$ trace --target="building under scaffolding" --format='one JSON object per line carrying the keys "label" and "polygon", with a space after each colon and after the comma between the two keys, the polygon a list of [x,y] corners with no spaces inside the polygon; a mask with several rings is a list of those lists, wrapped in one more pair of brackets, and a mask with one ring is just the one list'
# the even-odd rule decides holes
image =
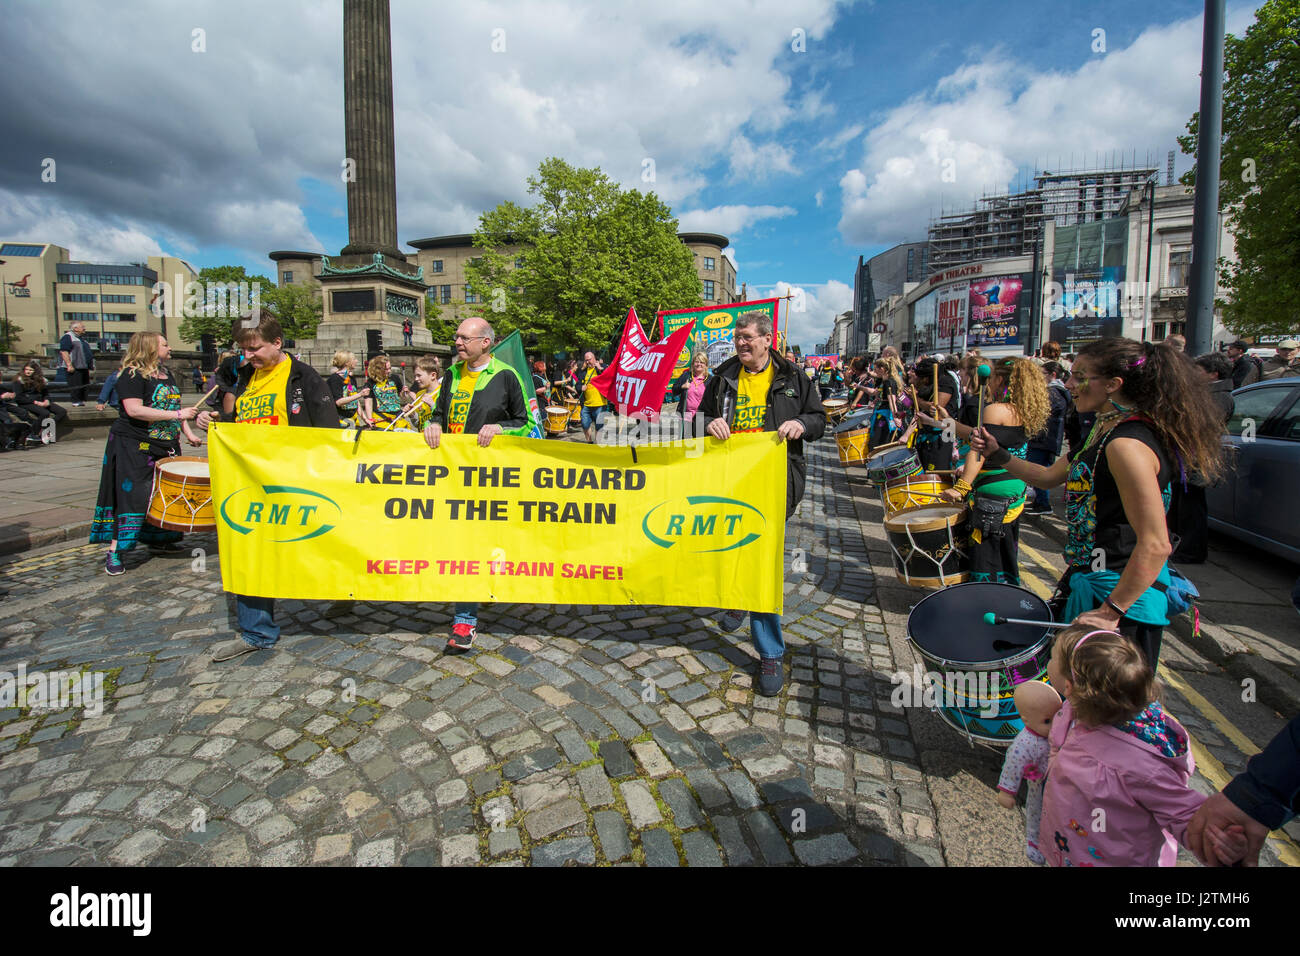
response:
{"label": "building under scaffolding", "polygon": [[1053,173],[1045,171],[1035,177],[1036,186],[1018,193],[980,198],[974,211],[942,215],[932,221],[928,233],[930,274],[980,260],[1031,255],[1038,243],[1044,223],[1050,219],[1060,227],[1100,221],[1114,215],[1134,188],[1139,188],[1156,173],[1156,166],[1141,167]]}

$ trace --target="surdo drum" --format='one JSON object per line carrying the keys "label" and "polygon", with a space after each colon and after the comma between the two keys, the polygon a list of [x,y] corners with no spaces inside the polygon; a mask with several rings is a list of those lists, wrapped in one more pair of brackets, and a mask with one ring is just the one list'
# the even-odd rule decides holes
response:
{"label": "surdo drum", "polygon": [[216,522],[212,503],[208,459],[191,456],[177,456],[158,461],[155,467],[150,502],[146,518],[149,523],[165,530],[188,532],[216,530]]}
{"label": "surdo drum", "polygon": [[969,510],[965,505],[945,503],[904,508],[885,517],[884,526],[898,577],[909,585],[936,588],[965,582],[969,574],[968,538],[969,534]]}
{"label": "surdo drum", "polygon": [[919,458],[914,450],[899,441],[879,446],[869,456],[866,463],[867,477],[872,484],[883,487],[893,480],[921,473],[922,469]]}

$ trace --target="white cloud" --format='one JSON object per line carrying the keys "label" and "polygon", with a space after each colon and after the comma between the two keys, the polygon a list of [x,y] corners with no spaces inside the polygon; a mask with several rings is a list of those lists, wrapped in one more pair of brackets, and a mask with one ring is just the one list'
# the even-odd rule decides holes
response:
{"label": "white cloud", "polygon": [[817,208],[821,208],[823,206],[825,195],[824,190],[818,189],[814,197]]}
{"label": "white cloud", "polygon": [[146,260],[148,256],[182,250],[176,249],[166,250],[150,235],[142,224],[129,222],[109,223],[88,214],[66,210],[52,201],[0,194],[0,223],[5,224],[4,238],[9,239],[51,243],[68,248],[71,260],[107,263],[136,262]]}
{"label": "white cloud", "polygon": [[[851,243],[894,242],[923,235],[933,212],[970,208],[976,197],[1014,189],[1016,170],[1037,165],[1052,168],[1076,151],[1076,166],[1093,165],[1095,153],[1138,151],[1139,162],[1148,150],[1159,151],[1158,166],[1198,104],[1201,40],[1200,17],[1144,30],[1130,46],[1092,59],[1072,72],[1030,73],[1009,54],[996,50],[940,79],[931,91],[915,96],[893,110],[867,133],[861,162],[843,174],[840,232]],[[1227,29],[1239,36],[1253,16],[1249,9],[1231,13]]]}
{"label": "white cloud", "polygon": [[797,174],[790,149],[777,143],[766,143],[756,146],[745,136],[739,135],[733,139],[730,149],[730,180],[734,182],[739,181],[762,181],[777,173]]}
{"label": "white cloud", "polygon": [[832,136],[826,137],[819,141],[814,148],[814,152],[820,156],[826,154],[835,155],[840,153],[850,142],[858,137],[864,132],[865,128],[864,124],[856,123],[845,128]]}
{"label": "white cloud", "polygon": [[715,232],[732,238],[756,223],[768,219],[777,219],[796,215],[796,210],[788,206],[775,206],[725,205],[707,209],[695,210],[681,214],[679,218],[679,231]]}
{"label": "white cloud", "polygon": [[779,280],[771,293],[751,291],[751,298],[782,297],[789,295],[793,297],[781,304],[781,320],[787,331],[789,344],[799,344],[804,352],[814,351],[814,347],[825,342],[832,332],[836,316],[852,308],[852,287],[837,280],[829,280],[823,283],[804,286],[793,285]]}

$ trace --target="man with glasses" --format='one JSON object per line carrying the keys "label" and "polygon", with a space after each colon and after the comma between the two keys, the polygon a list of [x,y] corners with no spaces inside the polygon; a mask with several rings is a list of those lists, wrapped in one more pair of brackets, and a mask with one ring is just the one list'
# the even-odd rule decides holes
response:
{"label": "man with glasses", "polygon": [[593,352],[587,351],[584,357],[585,366],[582,379],[583,403],[581,411],[581,426],[589,443],[595,443],[597,431],[601,425],[607,403],[605,397],[591,384],[593,379],[599,375],[603,368]]}
{"label": "man with glasses", "polygon": [[[734,340],[737,355],[722,363],[708,384],[697,413],[703,420],[707,433],[719,441],[727,441],[733,433],[775,431],[787,446],[787,520],[803,496],[806,472],[802,441],[820,439],[825,429],[826,415],[815,385],[797,367],[772,349],[772,324],[765,313],[742,313],[737,319]],[[760,657],[757,687],[762,696],[778,696],[784,685],[783,658],[785,648],[779,613],[750,613],[752,638]],[[724,631],[734,631],[744,623],[745,611],[726,611],[720,623]]]}
{"label": "man with glasses", "polygon": [[[443,433],[476,435],[479,447],[486,449],[498,434],[526,436],[530,433],[530,421],[522,387],[514,369],[490,354],[495,335],[490,325],[476,316],[461,323],[453,340],[458,361],[446,371],[431,422],[424,429],[425,440],[431,449],[437,451]],[[478,603],[462,602],[456,604],[452,632],[446,648],[451,651],[470,650],[476,635]]]}

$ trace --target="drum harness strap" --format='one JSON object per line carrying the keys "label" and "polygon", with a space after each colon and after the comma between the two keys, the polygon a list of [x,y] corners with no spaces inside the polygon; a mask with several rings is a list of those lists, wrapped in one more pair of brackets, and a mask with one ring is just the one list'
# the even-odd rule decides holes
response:
{"label": "drum harness strap", "polygon": [[1001,538],[1005,531],[1004,519],[1014,500],[990,495],[982,495],[978,493],[979,488],[1004,478],[1003,474],[991,475],[980,474],[972,485],[971,499],[972,521],[980,532],[983,540],[988,541]]}

